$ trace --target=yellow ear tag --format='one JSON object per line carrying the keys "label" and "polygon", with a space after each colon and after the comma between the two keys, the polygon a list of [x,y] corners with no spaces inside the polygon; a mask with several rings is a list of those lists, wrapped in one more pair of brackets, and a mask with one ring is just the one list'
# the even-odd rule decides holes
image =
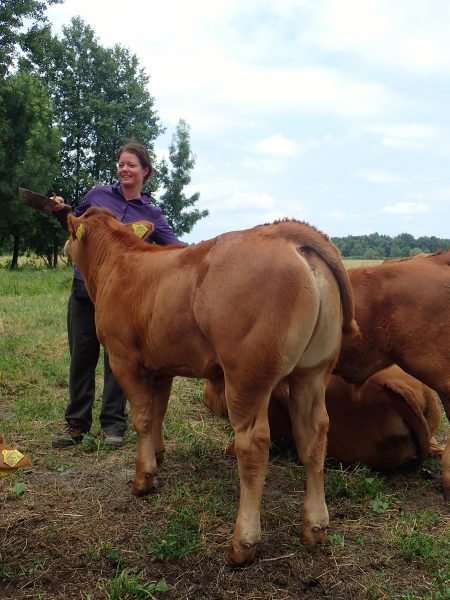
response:
{"label": "yellow ear tag", "polygon": [[84,229],[83,225],[79,225],[77,228],[76,232],[76,236],[79,241],[80,241],[84,233]]}
{"label": "yellow ear tag", "polygon": [[142,224],[132,224],[132,228],[134,232],[135,235],[140,238],[143,238],[147,232],[148,232],[149,228]]}
{"label": "yellow ear tag", "polygon": [[15,467],[24,457],[25,456],[18,451],[16,450],[2,450],[2,452],[4,463],[11,467]]}

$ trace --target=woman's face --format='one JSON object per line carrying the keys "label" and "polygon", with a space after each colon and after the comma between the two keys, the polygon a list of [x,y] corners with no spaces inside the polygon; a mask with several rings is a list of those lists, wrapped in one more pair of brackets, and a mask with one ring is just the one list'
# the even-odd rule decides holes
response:
{"label": "woman's face", "polygon": [[124,152],[119,156],[117,171],[118,178],[123,187],[130,188],[141,188],[143,184],[144,178],[149,172],[148,166],[143,168],[138,158],[134,153]]}

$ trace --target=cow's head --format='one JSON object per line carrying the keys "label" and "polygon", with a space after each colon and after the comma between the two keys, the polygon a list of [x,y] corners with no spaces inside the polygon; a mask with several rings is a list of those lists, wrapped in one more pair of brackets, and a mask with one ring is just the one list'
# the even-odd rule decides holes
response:
{"label": "cow's head", "polygon": [[131,233],[144,241],[153,231],[154,225],[148,221],[138,221],[124,225],[106,208],[90,207],[81,217],[77,217],[71,214],[68,215],[68,224],[69,238],[65,244],[64,249],[64,253],[73,263],[78,264],[79,252],[85,247],[87,242],[91,237],[105,228],[111,231],[121,231],[127,235]]}

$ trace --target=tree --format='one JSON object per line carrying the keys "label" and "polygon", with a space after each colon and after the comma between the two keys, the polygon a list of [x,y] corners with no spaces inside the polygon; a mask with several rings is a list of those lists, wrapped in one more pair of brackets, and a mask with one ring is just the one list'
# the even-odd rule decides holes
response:
{"label": "tree", "polygon": [[[20,66],[31,46],[38,44],[37,39],[42,37],[42,31],[48,37],[49,29],[46,25],[45,11],[48,5],[59,3],[63,0],[1,0],[0,5],[0,200],[2,215],[0,238],[13,240],[12,268],[17,265],[21,241],[23,250],[32,240],[31,232],[37,229],[42,237],[49,219],[21,207],[17,201],[18,186],[28,186],[47,191],[54,175],[58,145],[58,137],[52,123],[51,109],[47,92],[37,79],[32,77],[29,69]],[[54,230],[49,224],[50,229],[44,243],[51,246]]]}
{"label": "tree", "polygon": [[397,235],[394,239],[394,243],[399,246],[404,248],[408,248],[408,250],[413,247],[414,247],[415,243],[415,241],[414,237],[410,234],[406,233],[404,233]]}
{"label": "tree", "polygon": [[405,254],[405,249],[396,244],[393,244],[390,249],[390,257],[394,258],[398,258],[403,256],[407,256],[409,254]]}
{"label": "tree", "polygon": [[97,92],[92,105],[92,119],[94,127],[93,144],[94,153],[93,175],[97,181],[112,182],[116,177],[116,159],[119,148],[126,140],[137,139],[152,152],[156,138],[164,131],[154,106],[154,98],[148,93],[149,78],[140,67],[137,57],[121,46],[117,45],[110,49],[99,48],[100,64],[96,74],[97,80]]}
{"label": "tree", "polygon": [[93,156],[92,143],[93,139],[92,106],[96,92],[95,70],[99,62],[99,48],[92,29],[84,25],[81,19],[73,19],[71,28],[65,26],[63,41],[57,40],[51,47],[52,55],[45,67],[46,71],[41,73],[48,83],[57,121],[61,134],[62,141],[60,170],[56,184],[58,191],[66,198],[67,202],[77,205],[85,193],[95,182],[93,174]]}
{"label": "tree", "polygon": [[[0,230],[0,237],[12,236],[14,244],[11,268],[17,267],[21,240],[27,247],[31,240],[31,232],[36,226],[36,220],[40,218],[18,203],[18,187],[29,187],[47,194],[56,173],[59,142],[59,135],[52,123],[52,111],[46,89],[36,77],[20,71],[7,77],[0,89],[1,123],[0,132],[1,146],[3,150],[0,154],[0,200],[2,219]],[[49,228],[47,243],[53,247],[57,228]]]}
{"label": "tree", "polygon": [[[39,23],[46,23],[45,12],[48,5],[62,3],[63,0],[48,0],[44,1],[34,0],[2,0],[0,3],[0,79],[5,76],[17,57],[20,48],[25,49],[32,39],[39,31]],[[26,21],[31,21],[30,25],[28,29],[24,29],[24,25]]]}
{"label": "tree", "polygon": [[443,250],[446,251],[450,249],[450,239],[440,239],[433,236],[430,237],[422,237],[418,238],[417,242],[417,246],[421,248],[423,252],[435,252],[439,250]]}
{"label": "tree", "polygon": [[[94,31],[79,18],[73,18],[70,26],[63,29],[63,39],[47,41],[47,56],[40,64],[38,71],[41,77],[48,83],[62,139],[61,160],[61,170],[57,183],[58,189],[71,205],[76,206],[89,188],[96,183],[111,183],[116,174],[116,157],[120,146],[129,138],[137,138],[153,152],[154,141],[163,130],[154,107],[154,100],[147,89],[149,79],[139,65],[137,57],[117,44],[113,49],[104,48],[98,43]],[[39,48],[34,48],[34,58],[39,57]]]}
{"label": "tree", "polygon": [[367,259],[374,259],[378,258],[378,256],[376,250],[372,248],[368,248],[364,254],[364,258]]}
{"label": "tree", "polygon": [[366,250],[365,246],[359,241],[358,241],[353,244],[353,246],[351,256],[358,257],[362,257],[364,254]]}
{"label": "tree", "polygon": [[208,210],[186,210],[198,201],[200,194],[197,192],[190,196],[186,196],[184,189],[191,181],[191,171],[195,164],[195,157],[190,150],[190,128],[184,120],[180,120],[178,124],[169,149],[170,169],[166,160],[161,161],[157,176],[165,190],[157,201],[175,232],[180,236],[191,231],[196,222],[210,214]]}

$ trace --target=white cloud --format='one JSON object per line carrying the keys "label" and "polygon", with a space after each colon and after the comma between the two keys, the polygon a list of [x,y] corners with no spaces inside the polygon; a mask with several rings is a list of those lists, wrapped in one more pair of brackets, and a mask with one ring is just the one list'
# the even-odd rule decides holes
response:
{"label": "white cloud", "polygon": [[405,139],[384,137],[382,140],[382,145],[389,148],[410,150],[415,151],[419,151],[424,149],[424,144],[418,141],[409,139]]}
{"label": "white cloud", "polygon": [[386,206],[382,208],[382,213],[405,215],[410,215],[424,213],[429,212],[430,208],[427,203],[400,202],[395,204]]}
{"label": "white cloud", "polygon": [[450,57],[450,49],[446,40],[439,40],[428,38],[410,38],[398,44],[399,56],[401,57],[403,65],[415,70],[438,70],[442,69],[447,70]]}
{"label": "white cloud", "polygon": [[334,220],[340,221],[344,220],[348,220],[348,213],[343,211],[334,210],[332,211],[326,211],[326,216]]}
{"label": "white cloud", "polygon": [[370,170],[362,170],[357,173],[357,177],[364,180],[374,183],[389,184],[393,184],[400,183],[404,181],[404,177],[397,174],[384,171]]}
{"label": "white cloud", "polygon": [[363,124],[359,125],[359,129],[364,132],[378,135],[381,139],[381,144],[385,147],[396,149],[419,151],[424,149],[429,143],[434,141],[439,138],[439,131],[434,125],[419,123],[396,123],[378,122],[380,123]]}
{"label": "white cloud", "polygon": [[298,155],[301,150],[301,144],[287,138],[281,134],[275,134],[260,140],[253,145],[253,150],[258,153],[274,157],[285,158],[292,158]]}
{"label": "white cloud", "polygon": [[408,0],[363,0],[323,0],[309,4],[312,21],[309,25],[307,39],[312,46],[348,53],[360,61],[392,70],[400,70],[423,72],[448,72],[450,68],[450,39],[448,35],[448,25],[450,14],[450,7],[445,0],[436,0],[431,3],[427,0],[416,0],[412,3]]}
{"label": "white cloud", "polygon": [[434,200],[441,202],[449,203],[450,201],[450,183],[449,185],[434,189],[427,193],[428,197]]}
{"label": "white cloud", "polygon": [[[246,64],[244,60],[238,62],[226,57],[214,60],[212,65],[208,66],[191,56],[178,57],[165,57],[163,66],[153,71],[152,87],[161,104],[161,115],[173,123],[180,118],[180,105],[183,111],[181,116],[195,127],[219,131],[258,119],[278,118],[290,113],[292,119],[298,119],[301,114],[335,115],[347,119],[381,118],[387,111],[396,114],[405,103],[405,99],[382,84],[363,78],[351,76],[333,68],[319,66],[307,67],[283,67]],[[144,55],[143,58],[149,69],[153,59]],[[182,78],[173,75],[179,71],[183,72]],[[175,110],[173,104],[177,98]]]}
{"label": "white cloud", "polygon": [[437,136],[438,132],[435,126],[421,123],[395,123],[382,122],[378,123],[362,125],[359,127],[364,131],[381,134],[388,137],[402,139],[427,140],[432,140]]}
{"label": "white cloud", "polygon": [[243,167],[248,170],[258,171],[264,173],[268,173],[276,175],[281,173],[287,169],[287,165],[286,161],[274,158],[272,159],[265,158],[263,159],[259,159],[250,157],[246,157],[242,162]]}
{"label": "white cloud", "polygon": [[236,190],[231,196],[227,202],[227,207],[229,210],[242,209],[256,208],[265,210],[270,209],[274,206],[274,199],[269,194],[263,193],[253,193]]}
{"label": "white cloud", "polygon": [[275,174],[281,173],[287,169],[290,163],[302,153],[320,148],[321,143],[316,140],[311,140],[302,143],[288,138],[281,134],[275,134],[258,140],[248,145],[246,149],[250,156],[246,156],[242,163],[244,168],[252,170]]}

